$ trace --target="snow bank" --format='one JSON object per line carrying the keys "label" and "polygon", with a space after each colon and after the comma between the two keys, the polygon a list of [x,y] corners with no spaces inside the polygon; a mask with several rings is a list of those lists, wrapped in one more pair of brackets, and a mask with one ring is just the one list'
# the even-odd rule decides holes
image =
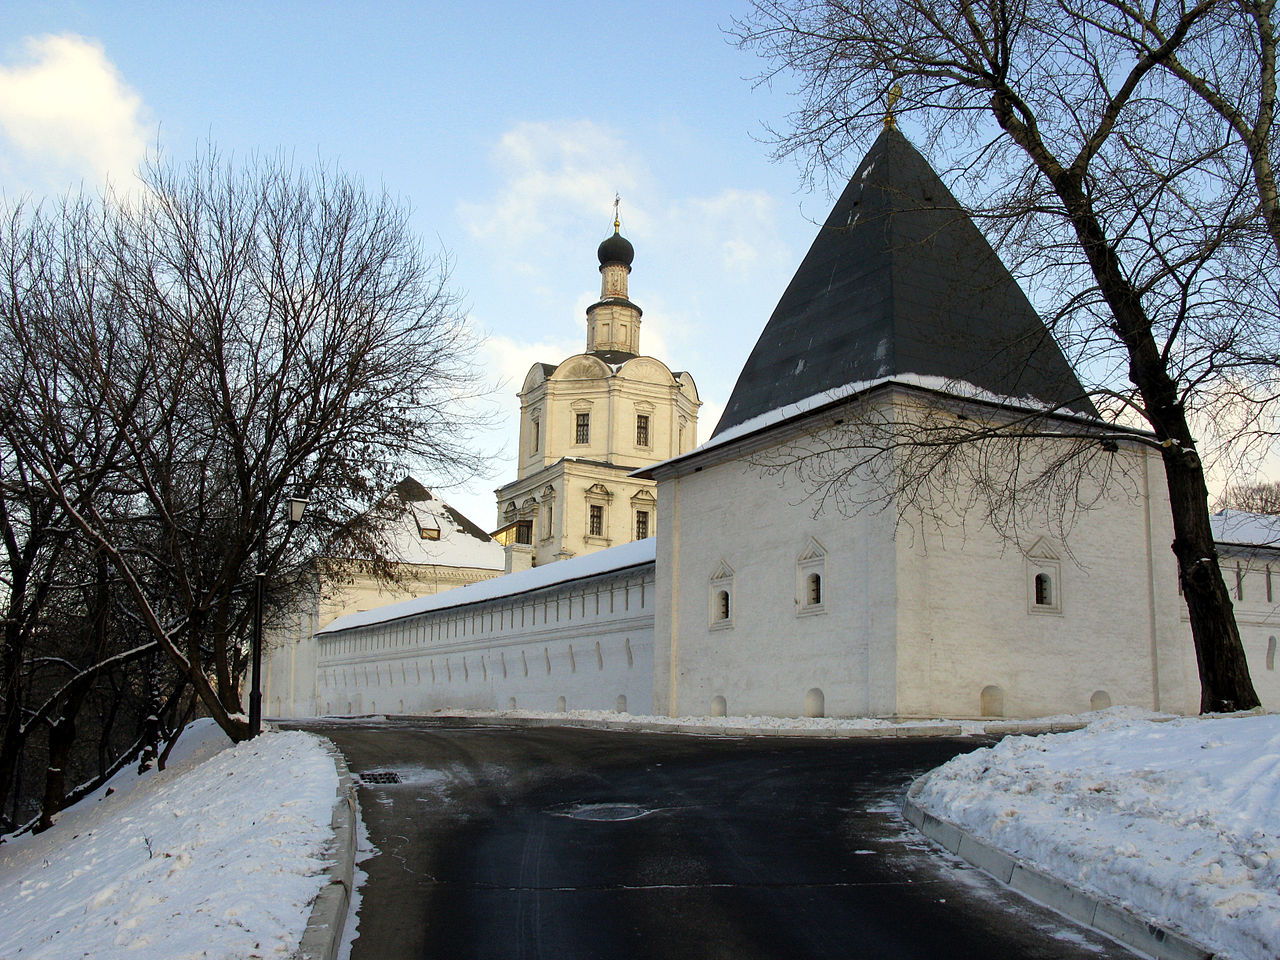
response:
{"label": "snow bank", "polygon": [[102,960],[132,958],[230,960],[258,957],[286,957],[298,947],[314,899],[326,879],[324,854],[331,840],[330,817],[338,782],[332,761],[316,737],[298,732],[266,734],[252,742],[231,746],[210,721],[189,728],[177,745],[166,770],[138,777],[130,767],[103,789],[62,814],[50,831],[6,840],[0,847],[0,956],[7,960],[92,958]]}
{"label": "snow bank", "polygon": [[1150,920],[1180,931],[1228,960],[1271,960],[1280,955],[1280,715],[1182,719],[1160,724],[1121,715],[1106,716],[1077,732],[1035,737],[1014,737],[950,761],[932,774],[917,799],[922,807],[1067,882],[1123,903]]}

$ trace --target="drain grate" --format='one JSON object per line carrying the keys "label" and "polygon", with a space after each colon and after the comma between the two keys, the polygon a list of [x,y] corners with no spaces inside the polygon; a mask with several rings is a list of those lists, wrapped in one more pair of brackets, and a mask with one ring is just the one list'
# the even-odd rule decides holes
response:
{"label": "drain grate", "polygon": [[363,784],[397,784],[402,782],[401,777],[396,773],[392,771],[374,771],[358,774],[358,776]]}

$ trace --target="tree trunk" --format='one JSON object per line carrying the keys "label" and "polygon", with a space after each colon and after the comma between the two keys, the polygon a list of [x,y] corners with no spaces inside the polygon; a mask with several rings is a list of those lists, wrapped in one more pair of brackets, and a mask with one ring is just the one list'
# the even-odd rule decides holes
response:
{"label": "tree trunk", "polygon": [[1260,702],[1249,675],[1245,654],[1233,613],[1233,605],[1222,574],[1208,517],[1208,495],[1201,467],[1193,452],[1174,448],[1165,452],[1164,460],[1175,534],[1172,548],[1177,558],[1180,582],[1188,611],[1201,683],[1200,712],[1228,712],[1258,707]]}

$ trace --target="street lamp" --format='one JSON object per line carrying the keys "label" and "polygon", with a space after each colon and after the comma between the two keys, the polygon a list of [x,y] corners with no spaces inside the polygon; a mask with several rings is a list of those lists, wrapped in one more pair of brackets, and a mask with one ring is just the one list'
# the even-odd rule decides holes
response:
{"label": "street lamp", "polygon": [[[249,700],[249,713],[250,737],[257,737],[262,731],[262,695],[261,672],[265,584],[267,572],[260,569],[255,574],[254,605],[254,627],[252,635],[251,668],[251,686]],[[294,496],[287,498],[289,527],[293,527],[300,523],[309,501],[305,498]]]}

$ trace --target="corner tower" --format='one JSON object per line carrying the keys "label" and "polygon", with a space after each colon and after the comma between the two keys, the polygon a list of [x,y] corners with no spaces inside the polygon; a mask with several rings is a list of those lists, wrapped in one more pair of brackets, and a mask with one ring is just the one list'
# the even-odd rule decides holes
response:
{"label": "corner tower", "polygon": [[587,309],[586,350],[554,364],[534,363],[519,392],[521,411],[516,479],[496,491],[499,528],[494,535],[507,549],[507,570],[517,570],[655,535],[658,520],[655,482],[628,476],[632,471],[688,452],[697,444],[698,392],[693,377],[639,351],[641,308],[629,299],[628,284],[635,253],[615,217],[613,233],[598,246],[601,298]]}

